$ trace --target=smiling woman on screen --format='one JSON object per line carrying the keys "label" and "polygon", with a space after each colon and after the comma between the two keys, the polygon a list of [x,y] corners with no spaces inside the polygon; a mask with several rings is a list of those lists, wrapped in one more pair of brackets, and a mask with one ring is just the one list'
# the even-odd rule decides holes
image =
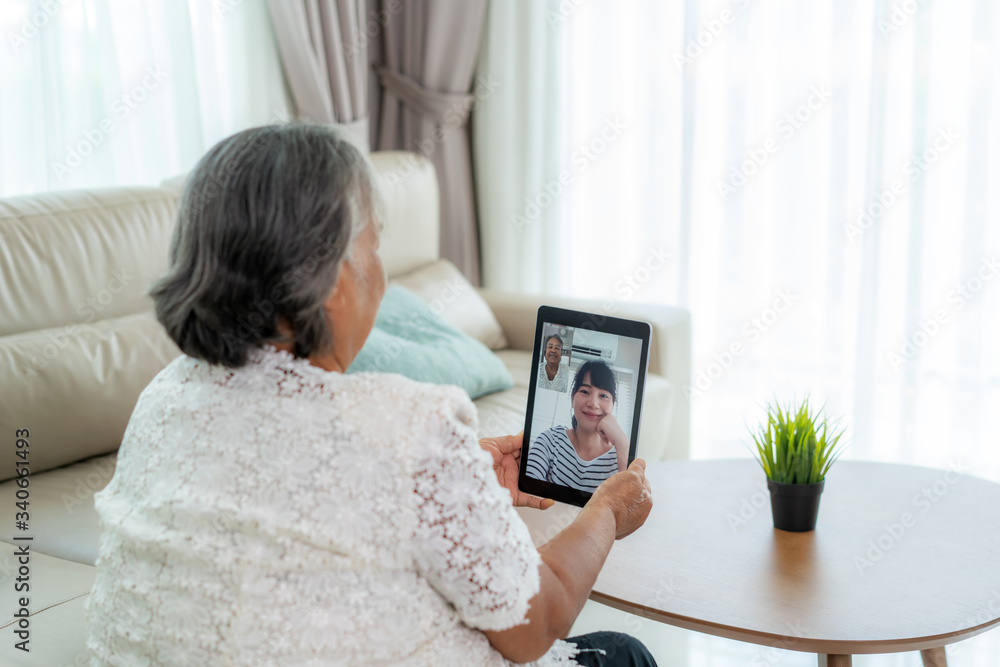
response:
{"label": "smiling woman on screen", "polygon": [[573,416],[571,429],[558,425],[540,433],[529,449],[527,471],[530,477],[592,493],[606,479],[615,473],[626,469],[630,442],[612,412],[617,396],[617,385],[612,369],[604,361],[592,360],[583,364],[577,372],[571,394]]}
{"label": "smiling woman on screen", "polygon": [[625,634],[594,633],[565,640],[615,540],[636,530],[648,517],[651,501],[642,461],[608,480],[574,521],[539,553],[514,505],[545,508],[553,503],[517,491],[521,435],[477,440],[477,408],[461,388],[420,383],[392,373],[345,373],[370,335],[387,282],[378,248],[383,225],[375,175],[366,156],[331,126],[299,124],[249,129],[220,142],[197,164],[184,189],[166,275],[151,291],[158,319],[183,353],[154,378],[138,399],[122,441],[113,480],[94,499],[103,529],[93,591],[88,600],[91,665],[199,665],[428,665],[508,666],[511,661],[547,665],[652,665],[643,645]]}

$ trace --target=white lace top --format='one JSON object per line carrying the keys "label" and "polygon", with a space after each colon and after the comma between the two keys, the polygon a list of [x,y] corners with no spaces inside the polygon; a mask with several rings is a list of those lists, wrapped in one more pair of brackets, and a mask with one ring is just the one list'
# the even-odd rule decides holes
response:
{"label": "white lace top", "polygon": [[553,390],[559,392],[566,392],[568,388],[569,376],[569,369],[568,365],[562,364],[559,365],[555,376],[552,380],[549,380],[545,364],[539,364],[538,385],[539,388]]}
{"label": "white lace top", "polygon": [[[255,353],[247,366],[234,371],[182,356],[162,371],[141,394],[122,442],[114,478],[94,499],[104,527],[93,592],[88,601],[90,648],[96,665],[434,665],[509,665],[478,629],[505,629],[524,622],[529,600],[539,591],[539,555],[477,440],[475,407],[461,389],[418,383],[393,374],[333,374],[271,348]],[[560,640],[536,665],[574,665],[575,647]]]}

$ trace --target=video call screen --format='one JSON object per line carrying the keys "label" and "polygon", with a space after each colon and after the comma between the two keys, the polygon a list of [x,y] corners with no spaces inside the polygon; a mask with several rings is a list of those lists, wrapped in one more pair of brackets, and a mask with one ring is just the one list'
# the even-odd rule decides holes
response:
{"label": "video call screen", "polygon": [[530,427],[525,430],[528,445],[527,477],[592,494],[602,481],[620,469],[619,449],[624,448],[623,457],[628,462],[636,443],[632,442],[633,420],[637,414],[634,403],[640,369],[645,369],[641,361],[643,341],[637,338],[545,322],[541,328],[541,354],[533,381],[535,385]]}

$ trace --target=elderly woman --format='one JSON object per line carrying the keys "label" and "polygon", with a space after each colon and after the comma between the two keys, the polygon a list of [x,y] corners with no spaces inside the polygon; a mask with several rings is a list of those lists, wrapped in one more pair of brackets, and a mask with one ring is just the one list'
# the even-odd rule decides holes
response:
{"label": "elderly woman", "polygon": [[507,665],[510,661],[543,664],[653,664],[643,646],[625,635],[598,633],[564,641],[615,539],[637,530],[651,510],[650,492],[642,462],[608,480],[574,522],[542,549],[536,550],[513,504],[552,505],[516,491],[518,435],[476,442],[476,411],[468,397],[458,388],[423,384],[390,374],[344,374],[371,331],[386,281],[378,250],[381,227],[374,176],[364,156],[332,128],[308,125],[248,129],[217,144],[197,165],[183,193],[167,276],[152,290],[157,316],[184,354],[161,371],[140,396],[123,439],[113,480],[94,500],[105,528],[90,602],[90,648],[98,665]]}
{"label": "elderly woman", "polygon": [[617,384],[612,370],[604,361],[592,360],[583,364],[577,371],[571,393],[571,429],[558,425],[541,432],[529,448],[527,474],[534,478],[591,493],[595,492],[604,481],[617,472],[626,470],[630,441],[612,412],[617,398]]}
{"label": "elderly woman", "polygon": [[560,336],[554,334],[546,337],[544,356],[546,363],[539,365],[538,387],[564,393],[568,386],[568,367],[561,364],[564,342]]}

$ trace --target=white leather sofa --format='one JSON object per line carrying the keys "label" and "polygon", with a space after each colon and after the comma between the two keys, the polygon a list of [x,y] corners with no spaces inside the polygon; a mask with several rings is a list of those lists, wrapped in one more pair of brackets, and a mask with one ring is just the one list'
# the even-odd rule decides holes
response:
{"label": "white leather sofa", "polygon": [[[88,665],[84,603],[91,588],[100,529],[91,496],[107,484],[114,472],[115,454],[139,392],[179,352],[154,318],[146,289],[164,271],[180,187],[168,184],[161,187],[137,187],[52,193],[0,200],[0,452],[0,576],[0,665]],[[522,428],[537,305],[547,303],[600,311],[598,303],[496,293],[463,288],[452,265],[439,260],[438,190],[432,166],[412,153],[374,153],[372,159],[387,186],[387,231],[381,247],[389,276],[431,300],[438,298],[445,316],[494,347],[516,381],[515,388],[479,399],[481,435],[516,432]],[[616,314],[650,321],[654,332],[639,453],[648,459],[683,458],[688,456],[689,405],[679,388],[690,381],[690,324],[686,310],[621,303]],[[15,528],[18,449],[16,431],[27,429],[28,492],[27,531]],[[14,649],[20,596],[28,597],[29,653]],[[15,553],[24,544],[30,545],[27,565]],[[15,593],[15,584],[27,582],[27,592]]]}

